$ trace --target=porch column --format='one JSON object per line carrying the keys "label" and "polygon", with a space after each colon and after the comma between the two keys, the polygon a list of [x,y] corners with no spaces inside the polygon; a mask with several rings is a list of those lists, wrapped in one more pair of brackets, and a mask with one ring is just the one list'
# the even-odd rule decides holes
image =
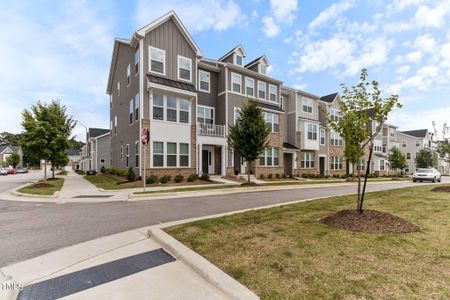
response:
{"label": "porch column", "polygon": [[198,160],[197,166],[198,164],[198,173],[200,176],[203,175],[202,172],[202,144],[199,144],[198,147],[198,158],[197,162]]}
{"label": "porch column", "polygon": [[292,173],[293,173],[292,175],[296,176],[295,169],[296,169],[297,155],[297,151],[294,151],[293,155],[292,153]]}
{"label": "porch column", "polygon": [[227,150],[227,146],[225,145],[224,144],[221,148],[222,152],[221,150],[221,174],[222,176],[226,176],[226,170],[227,162],[226,164]]}

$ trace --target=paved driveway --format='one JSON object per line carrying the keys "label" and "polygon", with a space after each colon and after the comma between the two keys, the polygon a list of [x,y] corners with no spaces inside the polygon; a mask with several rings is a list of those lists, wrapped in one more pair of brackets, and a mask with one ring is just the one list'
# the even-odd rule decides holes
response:
{"label": "paved driveway", "polygon": [[[355,186],[336,186],[329,187],[315,187],[299,189],[223,195],[142,201],[136,202],[113,202],[93,204],[74,203],[62,204],[54,204],[0,201],[0,266],[4,266],[60,248],[96,238],[132,229],[166,222],[227,212],[237,210],[304,199],[355,193]],[[374,191],[420,185],[420,183],[404,182],[368,184],[368,191]],[[450,178],[445,178],[445,182],[450,182]]]}

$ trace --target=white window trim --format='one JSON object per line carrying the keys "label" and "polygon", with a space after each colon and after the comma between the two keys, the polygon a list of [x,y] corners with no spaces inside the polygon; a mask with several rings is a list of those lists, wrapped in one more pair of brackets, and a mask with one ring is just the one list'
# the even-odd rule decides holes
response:
{"label": "white window trim", "polygon": [[[134,104],[134,109],[135,123],[136,123],[140,120],[141,116],[140,98],[140,94],[138,93],[137,93],[134,98],[135,103]],[[139,111],[139,118],[136,118],[136,109],[140,110]]]}
{"label": "white window trim", "polygon": [[[234,93],[241,94],[242,94],[242,75],[237,73],[231,72],[231,82],[230,91]],[[239,78],[239,92],[234,91],[233,87],[234,83],[233,78],[234,76],[238,76]]]}
{"label": "white window trim", "polygon": [[[154,74],[163,75],[165,76],[166,74],[166,55],[165,50],[150,46],[149,47],[149,61],[148,59],[149,65],[149,72]],[[154,50],[161,51],[163,54],[163,73],[158,72],[154,71],[151,70],[151,62],[152,58],[151,56],[151,52],[152,48]]]}
{"label": "white window trim", "polygon": [[[211,76],[210,72],[202,70],[199,70],[198,79],[198,90],[204,92],[210,93],[211,87]],[[208,77],[208,89],[206,90],[202,89],[201,86],[201,78],[200,74],[203,73],[210,75]]]}
{"label": "white window trim", "polygon": [[233,114],[234,123],[232,124],[236,124],[237,118],[237,114],[239,113],[240,115],[241,108],[237,107],[234,107],[234,116]]}
{"label": "white window trim", "polygon": [[[303,97],[302,98],[302,111],[303,113],[307,113],[311,114],[314,113],[313,100]],[[311,107],[311,111],[310,113],[307,109],[305,112],[304,108],[305,106],[307,107]],[[310,105],[306,104],[309,103]]]}
{"label": "white window trim", "polygon": [[[258,99],[267,101],[267,94],[268,96],[267,89],[267,83],[263,81],[259,81],[258,79],[257,84],[257,97]],[[260,83],[264,84],[264,86],[265,98],[260,98],[259,95],[260,88],[259,85]]]}
{"label": "white window trim", "polygon": [[[264,116],[266,123],[270,123],[271,125],[271,132],[274,133],[279,133],[280,129],[280,118],[279,114],[275,113],[269,112],[264,111]],[[278,131],[275,131],[274,129],[274,125],[277,124],[278,126]],[[270,121],[268,122],[266,117],[267,115],[270,116]],[[276,122],[274,121],[276,117],[274,116],[278,116],[278,122]]]}
{"label": "white window trim", "polygon": [[[177,74],[178,80],[184,81],[187,82],[192,82],[192,71],[193,67],[192,63],[192,59],[179,55],[177,55]],[[181,64],[180,63],[180,59],[184,59],[188,61],[189,61],[190,68],[189,73],[190,77],[189,79],[185,79],[180,77],[180,69]]]}
{"label": "white window trim", "polygon": [[124,158],[123,151],[123,145],[121,145],[120,148],[120,160],[123,161],[123,156]]}
{"label": "white window trim", "polygon": [[117,135],[118,132],[117,127],[117,114],[114,119],[114,135]]}
{"label": "white window trim", "polygon": [[119,97],[120,95],[120,81],[118,81],[117,84],[117,91]]}
{"label": "white window trim", "polygon": [[[246,96],[248,96],[255,97],[255,82],[254,78],[249,77],[245,77],[245,92]],[[250,87],[247,84],[248,79],[250,81],[252,81],[252,87],[251,85],[253,93],[252,95],[251,95],[247,93],[247,87]]]}
{"label": "white window trim", "polygon": [[301,152],[301,162],[305,162],[303,168],[300,164],[300,168],[303,169],[314,169],[315,167],[315,154],[312,152]]}
{"label": "white window trim", "polygon": [[[277,95],[278,97],[278,87],[274,85],[270,84],[269,85],[269,94],[268,101],[272,102],[279,103],[278,99]],[[272,95],[271,91],[271,88],[275,88],[275,101],[272,101],[270,98],[271,93]]]}
{"label": "white window trim", "polygon": [[[280,165],[280,149],[277,147],[269,147],[265,149],[264,150],[262,154],[261,154],[259,158],[264,158],[264,164],[260,164],[259,166],[262,167],[276,167]],[[272,161],[273,162],[269,165],[266,160],[270,157]],[[271,156],[268,156],[266,150],[267,150],[270,149],[271,151]],[[275,156],[275,152],[276,148],[278,152],[278,156]],[[278,164],[275,164],[275,158],[278,158]]]}
{"label": "white window trim", "polygon": [[131,64],[128,64],[127,69],[127,87],[129,87],[131,83]]}
{"label": "white window trim", "polygon": [[[140,64],[140,51],[138,47],[135,51],[134,64],[134,68],[136,71],[136,65]],[[139,66],[137,72],[135,72],[135,76],[137,76],[139,73],[139,68],[140,70]],[[136,53],[138,53],[138,58],[136,62],[136,59]]]}
{"label": "white window trim", "polygon": [[[267,68],[268,66],[261,63],[259,63],[258,66],[258,73],[265,75],[267,75]],[[262,68],[260,67],[264,66],[265,68],[265,72],[262,72]]]}
{"label": "white window trim", "polygon": [[129,104],[129,108],[130,111],[130,109],[131,107],[131,112],[129,111],[129,112],[128,117],[129,125],[131,126],[135,123],[134,120],[134,112],[135,108],[134,107],[134,103],[133,99],[130,99]]}
{"label": "white window trim", "polygon": [[[199,107],[200,108],[204,108],[203,109],[207,108],[208,109],[212,109],[213,115],[213,120],[212,118],[213,122],[212,125],[215,125],[215,107],[203,105],[197,105],[197,111]],[[198,123],[198,116],[196,113],[197,121]],[[207,124],[206,122],[205,124]]]}
{"label": "white window trim", "polygon": [[[311,123],[307,123],[306,139],[310,141],[317,141],[317,137],[318,138],[320,139],[321,138],[317,136],[321,133],[319,133],[319,129],[318,124]],[[311,132],[313,133],[313,136],[315,132],[316,134],[316,139],[309,139],[308,135],[309,131],[309,125],[311,125],[311,126],[316,128],[316,130]]]}
{"label": "white window trim", "polygon": [[[236,53],[233,53],[233,64],[238,66],[243,67],[244,65],[244,56]],[[238,64],[237,61],[237,56],[240,56],[241,58],[241,60],[242,64]]]}
{"label": "white window trim", "polygon": [[[325,129],[320,129],[320,133],[319,138],[320,145],[326,145],[326,133]],[[322,136],[323,138],[323,144],[322,141]],[[323,132],[323,136],[322,134]]]}
{"label": "white window trim", "polygon": [[[166,141],[154,140],[152,141],[151,142],[152,146],[150,149],[151,168],[160,169],[184,169],[191,168],[191,157],[192,153],[190,144],[185,142]],[[154,154],[153,149],[154,149],[153,144],[155,142],[159,142],[163,143],[163,166],[154,166],[154,162],[153,158]],[[169,143],[175,143],[177,148],[176,159],[176,166],[167,166],[167,154],[168,156],[167,145]],[[181,148],[181,144],[187,144],[188,146],[188,166],[181,166],[180,164]],[[172,155],[174,154],[169,154]]]}
{"label": "white window trim", "polygon": [[[140,156],[140,143],[139,141],[135,141],[135,168],[139,168],[140,163],[141,165]],[[138,162],[138,166],[136,166],[136,162]],[[138,158],[136,161],[136,157]]]}
{"label": "white window trim", "polygon": [[[176,109],[177,115],[177,120],[176,122],[172,121],[167,121],[167,96],[170,96],[169,95],[161,93],[162,92],[151,92],[150,95],[149,115],[151,119],[151,122],[163,123],[168,124],[166,123],[188,126],[190,126],[192,122],[192,116],[193,112],[192,111],[192,101],[187,98],[188,97],[184,98],[176,96],[175,95],[177,105]],[[153,109],[154,103],[153,98],[153,93],[155,93],[159,94],[163,96],[163,118],[162,120],[153,118]],[[180,99],[183,99],[189,101],[189,119],[188,123],[182,122],[180,122],[179,114],[180,110]]]}

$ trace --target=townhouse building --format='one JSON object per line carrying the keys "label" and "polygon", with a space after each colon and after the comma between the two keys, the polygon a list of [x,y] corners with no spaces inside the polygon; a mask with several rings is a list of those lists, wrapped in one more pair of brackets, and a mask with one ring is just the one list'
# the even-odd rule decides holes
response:
{"label": "townhouse building", "polygon": [[78,164],[80,170],[87,171],[93,171],[100,172],[102,167],[107,168],[111,168],[111,138],[109,129],[97,128],[88,128],[86,134],[86,144],[82,147],[80,151],[80,155]]}
{"label": "townhouse building", "polygon": [[22,167],[23,163],[23,152],[21,146],[15,145],[3,145],[5,146],[0,146],[0,166],[8,166],[7,158],[13,154],[13,153],[17,153],[20,157],[20,161],[17,167]]}
{"label": "townhouse building", "polygon": [[[399,145],[399,148],[404,155],[406,156],[407,164],[405,171],[407,174],[411,174],[415,172],[416,168],[415,159],[417,154],[420,150],[425,149],[432,151],[436,150],[434,146],[433,137],[433,133],[426,129],[418,129],[420,130],[400,131],[397,134],[397,141]],[[435,159],[437,163],[437,155],[438,154],[434,153]]]}
{"label": "townhouse building", "polygon": [[[283,173],[283,140],[284,114],[280,98],[281,82],[267,75],[268,59],[264,55],[250,62],[245,64],[246,53],[241,45],[234,48],[217,60],[206,59],[175,13],[171,11],[157,20],[136,31],[129,40],[121,39],[115,40],[107,89],[110,99],[111,150],[112,167],[117,169],[134,168],[136,173],[141,175],[144,167],[143,158],[145,152],[147,174],[164,175],[216,174],[220,175],[244,173],[249,167],[254,175],[273,173]],[[239,117],[240,109],[251,98],[256,99],[263,110],[267,121],[271,125],[270,146],[257,161],[247,164],[232,149],[228,149],[226,137],[230,124],[234,124]],[[144,127],[149,130],[149,142],[147,148],[140,144],[140,133]]]}

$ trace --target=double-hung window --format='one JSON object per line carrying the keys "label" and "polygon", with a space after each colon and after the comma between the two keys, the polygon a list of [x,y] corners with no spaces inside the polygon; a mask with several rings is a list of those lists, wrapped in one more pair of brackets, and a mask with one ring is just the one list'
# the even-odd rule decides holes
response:
{"label": "double-hung window", "polygon": [[130,125],[133,124],[133,111],[134,109],[133,100],[132,98],[129,102],[129,123]]}
{"label": "double-hung window", "polygon": [[267,148],[261,153],[259,163],[260,161],[260,166],[278,166],[279,164],[279,148],[273,147],[269,147],[271,148]]}
{"label": "double-hung window", "polygon": [[377,152],[382,152],[383,148],[382,150],[382,141],[378,140],[375,140],[374,143],[374,151]]}
{"label": "double-hung window", "polygon": [[130,147],[128,143],[126,146],[126,165],[128,168],[129,164],[129,161]]}
{"label": "double-hung window", "polygon": [[279,115],[277,114],[264,112],[265,119],[268,126],[269,127],[271,132],[279,132]]}
{"label": "double-hung window", "polygon": [[[331,159],[332,159],[331,164],[331,170],[341,170],[342,168],[342,160],[340,156],[332,156]],[[364,166],[364,165],[365,164],[361,165]]]}
{"label": "double-hung window", "polygon": [[331,118],[335,121],[338,121],[340,118],[340,111],[334,108],[331,108],[330,111]]}
{"label": "double-hung window", "polygon": [[163,120],[164,116],[164,100],[163,95],[157,93],[153,93],[153,119],[159,120]]}
{"label": "double-hung window", "polygon": [[325,134],[325,132],[326,134],[325,129],[320,129],[320,145],[325,145],[325,141],[326,139]]}
{"label": "double-hung window", "polygon": [[120,160],[123,161],[123,146],[120,146]]}
{"label": "double-hung window", "polygon": [[301,168],[310,169],[314,168],[315,157],[314,152],[302,152],[301,155]]}
{"label": "double-hung window", "polygon": [[135,166],[136,168],[139,167],[139,148],[140,146],[139,141],[136,141],[135,144]]}
{"label": "double-hung window", "polygon": [[178,79],[182,80],[191,81],[192,81],[192,60],[190,59],[179,55],[178,58]]}
{"label": "double-hung window", "polygon": [[167,167],[176,167],[177,165],[177,143],[167,142]]}
{"label": "double-hung window", "polygon": [[206,71],[200,70],[199,71],[199,90],[205,92],[209,93],[210,91],[210,73]]}
{"label": "double-hung window", "polygon": [[242,66],[243,62],[243,57],[241,55],[235,54],[235,61],[237,65]]}
{"label": "double-hung window", "polygon": [[139,54],[139,49],[137,49],[134,54],[134,64],[135,74],[136,76],[139,72],[139,64],[140,56],[139,58],[140,52]]}
{"label": "double-hung window", "polygon": [[246,95],[249,96],[254,97],[254,79],[252,78],[246,77],[245,79],[246,91]]}
{"label": "double-hung window", "polygon": [[190,104],[188,100],[184,99],[179,99],[179,122],[184,123],[189,123],[189,118]]}
{"label": "double-hung window", "polygon": [[312,100],[310,99],[303,98],[303,112],[312,113],[313,109],[313,107]]}
{"label": "double-hung window", "polygon": [[379,169],[380,171],[384,171],[385,169],[385,160],[381,159],[380,158],[379,165]]}
{"label": "double-hung window", "polygon": [[232,85],[232,91],[237,93],[241,93],[241,76],[240,74],[232,73],[231,77]]}
{"label": "double-hung window", "polygon": [[214,108],[212,107],[201,106],[197,106],[197,122],[205,124],[214,124]]}
{"label": "double-hung window", "polygon": [[139,92],[137,95],[136,93],[134,106],[135,110],[135,121],[138,122],[139,120],[140,100]]}
{"label": "double-hung window", "polygon": [[117,135],[117,116],[115,116],[114,121],[114,135]]}
{"label": "double-hung window", "polygon": [[[416,140],[416,147],[420,147],[420,140]],[[405,145],[404,147],[406,147]]]}
{"label": "double-hung window", "polygon": [[406,156],[406,159],[411,159],[411,154],[409,151]]}
{"label": "double-hung window", "polygon": [[173,96],[167,96],[167,104],[166,113],[167,121],[176,122],[177,122],[177,98]]}
{"label": "double-hung window", "polygon": [[119,97],[120,95],[120,81],[118,81],[117,84],[117,93]]}
{"label": "double-hung window", "polygon": [[318,125],[316,124],[307,124],[307,139],[310,140],[317,140],[318,129]]}
{"label": "double-hung window", "polygon": [[266,74],[267,69],[266,65],[262,64],[259,64],[259,73],[262,74]]}
{"label": "double-hung window", "polygon": [[150,47],[150,70],[151,72],[160,74],[165,75],[165,51],[161,49]]}
{"label": "double-hung window", "polygon": [[185,143],[181,143],[179,144],[180,146],[179,163],[180,167],[188,167],[189,165],[189,144]]}
{"label": "double-hung window", "polygon": [[269,85],[269,100],[273,102],[278,102],[277,99],[277,87],[273,85]]}
{"label": "double-hung window", "polygon": [[131,68],[130,64],[128,64],[127,69],[127,86],[129,86],[131,81]]}
{"label": "double-hung window", "polygon": [[[406,141],[402,141],[402,147],[405,148],[407,147],[407,142]],[[416,143],[416,145],[417,145],[417,144]]]}
{"label": "double-hung window", "polygon": [[258,98],[261,99],[266,100],[266,83],[264,82],[259,81],[258,84]]}
{"label": "double-hung window", "polygon": [[333,146],[341,146],[343,145],[343,141],[341,137],[338,132],[336,132],[332,130],[330,133],[330,138],[332,147]]}
{"label": "double-hung window", "polygon": [[153,142],[153,166],[156,167],[163,167],[164,165],[164,143],[162,142]]}

